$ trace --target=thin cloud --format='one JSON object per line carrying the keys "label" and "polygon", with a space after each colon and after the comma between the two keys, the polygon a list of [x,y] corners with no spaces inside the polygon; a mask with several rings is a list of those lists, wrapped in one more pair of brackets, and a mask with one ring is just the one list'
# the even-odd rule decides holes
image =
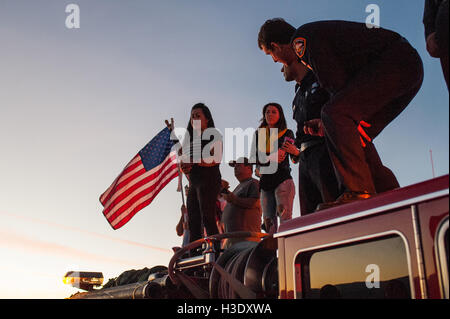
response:
{"label": "thin cloud", "polygon": [[169,249],[156,246],[128,240],[126,240],[90,231],[71,226],[69,226],[32,217],[18,215],[4,212],[0,212],[0,214],[34,223],[37,223],[49,226],[54,228],[67,230],[84,234],[91,236],[108,240],[128,245],[138,247],[154,250],[166,253],[171,253],[173,252]]}
{"label": "thin cloud", "polygon": [[82,251],[78,249],[64,245],[44,241],[34,238],[30,238],[21,234],[15,233],[2,229],[0,229],[0,245],[9,248],[13,248],[22,250],[36,254],[37,253],[43,253],[48,255],[74,259],[84,259],[96,263],[102,263],[117,264],[126,267],[134,267],[140,263],[127,260],[125,260],[108,256],[103,256]]}

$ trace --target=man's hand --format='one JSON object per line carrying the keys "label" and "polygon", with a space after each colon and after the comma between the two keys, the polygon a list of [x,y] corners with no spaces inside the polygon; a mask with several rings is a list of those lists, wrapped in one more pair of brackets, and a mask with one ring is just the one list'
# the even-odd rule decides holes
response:
{"label": "man's hand", "polygon": [[304,123],[304,127],[303,129],[305,134],[308,134],[314,136],[318,136],[323,137],[324,135],[323,123],[322,122],[320,119],[314,119]]}
{"label": "man's hand", "polygon": [[426,48],[428,52],[430,55],[431,56],[435,58],[439,58],[440,56],[439,48],[436,42],[435,33],[436,32],[433,32],[427,37],[426,42]]}

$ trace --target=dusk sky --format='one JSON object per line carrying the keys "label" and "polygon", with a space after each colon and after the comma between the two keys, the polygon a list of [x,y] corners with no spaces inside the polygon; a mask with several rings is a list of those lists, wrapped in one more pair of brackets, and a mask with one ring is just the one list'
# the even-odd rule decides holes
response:
{"label": "dusk sky", "polygon": [[[260,27],[268,18],[281,17],[296,27],[308,22],[333,19],[366,22],[368,4],[379,5],[381,27],[396,31],[409,40],[423,59],[425,76],[422,88],[404,112],[377,137],[375,143],[385,165],[393,170],[402,187],[433,178],[430,154],[432,150],[435,177],[449,173],[449,98],[439,61],[429,56],[425,49],[424,28],[422,22],[424,0],[280,0],[189,0],[107,0],[40,1],[0,0],[0,216],[2,220],[0,227],[0,271],[9,275],[0,282],[0,298],[65,298],[78,290],[63,285],[62,278],[68,270],[101,271],[108,280],[126,270],[169,264],[172,246],[179,246],[182,240],[175,232],[182,203],[176,180],[167,185],[151,204],[132,218],[130,222],[118,230],[113,230],[103,215],[99,198],[135,154],[165,126],[164,120],[173,117],[177,126],[186,127],[192,105],[200,101],[209,106],[218,129],[222,132],[227,128],[257,128],[263,106],[269,102],[278,102],[283,106],[290,128],[295,131],[291,108],[295,84],[285,82],[279,65],[257,48],[257,35]],[[66,6],[72,3],[80,7],[80,27],[71,29],[66,26]],[[230,182],[232,190],[237,184],[232,168],[221,163],[222,177]],[[299,216],[299,201],[297,193],[294,202],[294,218]],[[297,188],[298,168],[292,164],[292,174]]]}

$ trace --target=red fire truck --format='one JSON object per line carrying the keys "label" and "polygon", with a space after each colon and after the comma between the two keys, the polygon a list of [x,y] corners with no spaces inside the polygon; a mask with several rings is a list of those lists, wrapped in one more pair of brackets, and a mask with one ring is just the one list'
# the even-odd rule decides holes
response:
{"label": "red fire truck", "polygon": [[[167,267],[159,266],[149,269],[144,278],[96,289],[93,284],[98,284],[98,277],[89,288],[89,278],[65,278],[71,283],[83,281],[84,288],[90,291],[76,294],[72,298],[223,298],[261,299],[266,298],[294,299],[339,298],[390,299],[394,298],[409,299],[449,299],[449,240],[448,236],[449,222],[449,175],[380,194],[369,199],[343,205],[293,219],[281,225],[274,237],[266,234],[242,232],[216,235],[196,241],[176,252]],[[238,243],[226,250],[220,249],[222,239],[232,237],[255,237],[261,240]]]}

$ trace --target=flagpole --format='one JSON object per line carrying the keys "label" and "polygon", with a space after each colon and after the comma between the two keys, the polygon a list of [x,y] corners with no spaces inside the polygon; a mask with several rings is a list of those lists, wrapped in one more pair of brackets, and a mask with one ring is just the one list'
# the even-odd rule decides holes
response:
{"label": "flagpole", "polygon": [[[186,207],[184,191],[185,192],[183,185],[183,172],[182,172],[178,154],[178,152],[176,153],[178,165],[178,174],[179,172],[178,181],[178,187],[177,191],[181,191],[182,203],[182,208],[183,232],[183,241],[182,245],[183,247],[189,243],[189,237],[188,218],[187,209]],[[175,128],[173,119],[171,119],[171,124],[172,130]]]}
{"label": "flagpole", "polygon": [[[178,181],[178,186],[177,191],[181,192],[183,206],[185,206],[184,190],[183,186],[183,182],[182,178],[183,174],[181,170],[179,158],[178,153],[177,151],[176,157],[177,155],[178,168],[178,172],[179,176]],[[171,130],[171,134],[172,134],[174,129],[175,129],[174,125],[174,121],[172,117],[171,120],[171,124],[170,122]],[[166,123],[167,124],[168,124],[167,120]]]}
{"label": "flagpole", "polygon": [[184,191],[182,177],[183,173],[181,171],[179,166],[179,186],[181,190],[182,202],[185,207],[185,204]]}

